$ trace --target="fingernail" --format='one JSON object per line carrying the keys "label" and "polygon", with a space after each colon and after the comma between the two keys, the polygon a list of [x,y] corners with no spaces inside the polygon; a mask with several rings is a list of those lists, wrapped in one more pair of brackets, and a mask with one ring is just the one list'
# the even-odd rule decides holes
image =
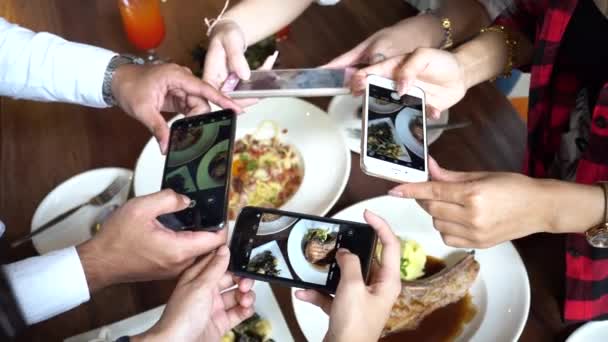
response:
{"label": "fingernail", "polygon": [[387,193],[391,196],[398,197],[404,197],[404,194],[400,191],[392,189]]}
{"label": "fingernail", "polygon": [[182,194],[181,197],[183,201],[186,205],[189,205],[191,203],[191,199],[187,196]]}
{"label": "fingernail", "polygon": [[217,255],[224,256],[228,255],[229,254],[229,250],[227,246],[225,245],[223,245],[218,249],[217,254]]}
{"label": "fingernail", "polygon": [[339,248],[337,252],[339,254],[348,254],[351,252],[348,249],[344,248]]}

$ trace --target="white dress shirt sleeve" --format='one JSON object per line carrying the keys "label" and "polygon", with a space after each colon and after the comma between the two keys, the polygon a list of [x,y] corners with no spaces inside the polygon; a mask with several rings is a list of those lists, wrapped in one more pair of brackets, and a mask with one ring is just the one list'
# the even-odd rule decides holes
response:
{"label": "white dress shirt sleeve", "polygon": [[42,101],[58,101],[79,104],[94,107],[107,107],[102,95],[102,87],[105,71],[110,60],[116,53],[108,50],[88,45],[70,42],[50,33],[36,33],[6,21],[0,17],[0,96],[5,96]]}
{"label": "white dress shirt sleeve", "polygon": [[42,321],[69,310],[90,299],[89,289],[81,262],[75,247],[70,247],[40,256],[33,257],[10,264],[2,266],[7,280],[25,321],[29,325]]}

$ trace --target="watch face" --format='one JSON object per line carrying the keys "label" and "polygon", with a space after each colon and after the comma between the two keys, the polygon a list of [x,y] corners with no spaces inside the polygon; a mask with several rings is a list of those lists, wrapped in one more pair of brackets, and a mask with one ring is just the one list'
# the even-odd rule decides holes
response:
{"label": "watch face", "polygon": [[595,233],[594,235],[589,237],[588,240],[591,245],[596,248],[608,248],[608,230],[604,229]]}

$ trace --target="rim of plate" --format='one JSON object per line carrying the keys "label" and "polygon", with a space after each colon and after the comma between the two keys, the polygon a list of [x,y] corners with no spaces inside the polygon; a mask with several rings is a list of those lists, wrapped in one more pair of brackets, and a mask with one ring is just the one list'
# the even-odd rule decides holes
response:
{"label": "rim of plate", "polygon": [[[520,276],[518,284],[523,287],[519,294],[520,306],[505,308],[501,311],[496,311],[490,316],[491,311],[497,304],[493,303],[497,297],[489,295],[488,279],[476,280],[472,287],[484,295],[482,308],[478,306],[478,315],[482,314],[478,321],[473,320],[465,328],[461,334],[457,337],[457,341],[483,341],[484,336],[479,335],[480,331],[488,336],[516,341],[521,336],[529,315],[530,303],[530,289],[529,278],[524,263],[516,249],[510,242],[505,242],[492,248],[483,250],[477,250],[477,258],[490,254],[487,258],[496,253],[509,253],[509,257],[514,257],[509,266],[514,273]],[[302,316],[314,309],[322,314],[321,310],[299,300],[295,296],[296,289],[292,287],[291,291],[293,311],[299,326],[307,340],[312,341],[310,337],[316,337],[320,329],[326,329],[327,315],[316,319],[316,331],[305,330],[305,326],[311,323],[302,324],[312,318]],[[415,204],[414,200],[396,198],[389,196],[380,196],[361,201],[341,210],[332,217],[345,219],[342,215],[349,211],[357,210],[361,207],[370,207],[369,203],[385,201],[389,199],[397,201],[409,201]],[[504,322],[504,313],[511,313],[511,309],[518,315],[521,311],[521,316],[512,315],[512,324],[502,331],[495,329],[504,327],[499,323]],[[481,268],[479,276],[483,276],[484,266],[480,263]],[[445,246],[451,250],[459,250],[451,247]],[[358,221],[363,221],[362,215]],[[493,322],[488,322],[489,316]]]}
{"label": "rim of plate", "polygon": [[608,321],[595,321],[591,322],[588,322],[582,325],[573,332],[566,340],[566,342],[575,342],[579,341],[584,342],[598,342],[603,340],[599,339],[597,340],[595,339],[591,340],[584,338],[593,337],[588,335],[593,333],[594,329],[600,329],[604,328],[605,331],[608,332]]}
{"label": "rim of plate", "polygon": [[[34,223],[40,219],[41,211],[42,210],[52,204],[50,203],[52,198],[56,196],[61,189],[73,183],[77,182],[81,179],[90,176],[91,174],[107,172],[114,172],[123,174],[127,177],[133,177],[134,173],[132,170],[120,167],[103,167],[89,170],[76,174],[63,181],[52,189],[38,204],[30,221],[30,231],[34,231]],[[35,237],[31,240],[34,247],[39,253],[48,252],[47,250],[41,251],[39,244],[40,236],[51,234],[53,233],[51,231]],[[133,181],[132,179],[129,187],[133,186]],[[88,233],[89,227],[86,227]],[[115,199],[111,200],[115,202]]]}
{"label": "rim of plate", "polygon": [[[340,148],[345,160],[345,171],[340,184],[336,193],[340,195],[334,197],[320,212],[311,214],[325,216],[333,207],[342,195],[348,182],[352,165],[351,158],[351,152],[341,135],[340,129],[335,122],[331,119],[326,111],[311,103],[295,97],[281,97],[279,98],[268,98],[260,100],[257,104],[265,102],[293,102],[298,102],[298,105],[304,106],[315,111],[327,120],[324,125],[333,128],[339,138],[341,144]],[[136,160],[133,172],[133,191],[136,196],[141,196],[142,190],[138,191],[138,184],[137,170],[141,167],[142,158],[145,151],[151,148],[159,148],[155,138],[151,137],[145,144]],[[180,113],[168,121],[169,126],[175,121],[185,116]],[[212,104],[212,111],[222,109]],[[228,221],[231,229],[235,221]],[[236,136],[239,137],[238,126]]]}

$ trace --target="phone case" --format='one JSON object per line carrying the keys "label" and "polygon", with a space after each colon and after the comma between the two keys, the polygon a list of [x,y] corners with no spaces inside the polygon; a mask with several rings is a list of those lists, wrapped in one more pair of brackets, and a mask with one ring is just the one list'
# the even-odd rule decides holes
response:
{"label": "phone case", "polygon": [[[243,272],[234,264],[235,259],[231,258],[228,270],[236,275],[262,281],[274,283],[287,287],[296,287],[301,288],[314,289],[325,293],[334,294],[336,289],[321,285],[271,277],[258,275],[250,272]],[[253,207],[249,206],[242,209],[241,213],[251,209],[257,212],[267,213],[297,217],[301,219],[324,221],[331,223],[364,226],[368,225],[364,223],[341,220],[291,212],[284,211],[276,209]],[[375,255],[375,250],[377,243],[377,236],[375,233],[371,242],[371,249],[370,256],[366,261],[362,270],[364,280],[367,284],[369,278],[371,267],[371,263]],[[237,232],[239,225],[240,214],[237,219],[232,237],[229,245],[232,252],[235,242],[239,248],[239,243],[241,238]]]}

